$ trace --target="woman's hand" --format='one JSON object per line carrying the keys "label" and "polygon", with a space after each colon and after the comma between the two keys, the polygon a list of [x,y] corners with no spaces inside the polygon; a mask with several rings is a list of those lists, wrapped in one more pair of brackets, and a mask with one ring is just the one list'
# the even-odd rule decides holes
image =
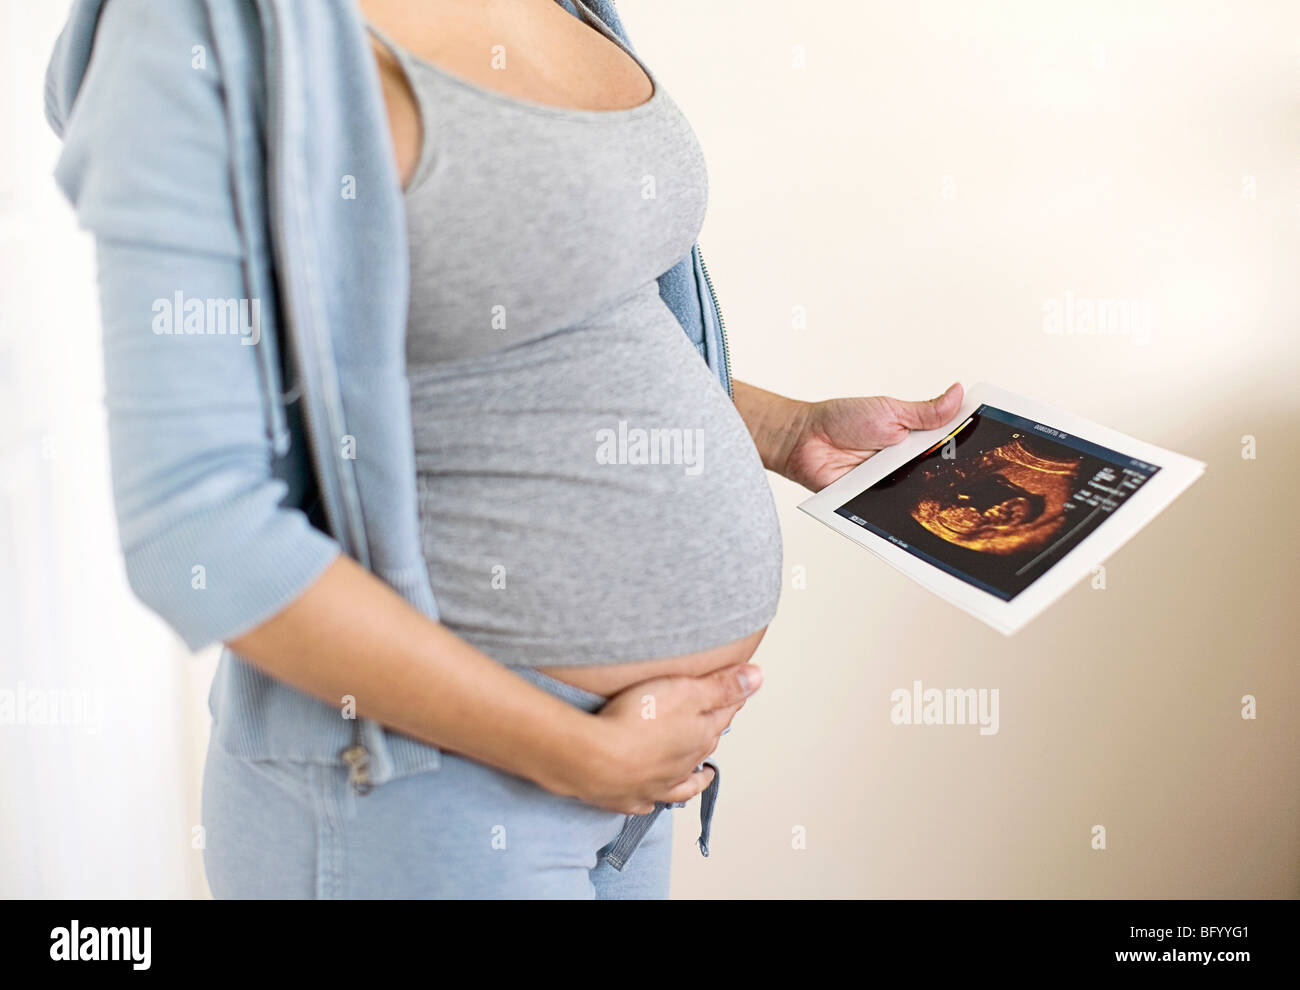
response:
{"label": "woman's hand", "polygon": [[741,382],[735,382],[736,405],[753,436],[765,466],[815,492],[821,490],[878,451],[902,441],[911,430],[937,429],[953,418],[960,407],[964,392],[956,382],[938,397],[923,401],[908,401],[885,397],[838,398],[813,403],[801,402],[767,392]]}
{"label": "woman's hand", "polygon": [[577,763],[564,792],[593,805],[628,814],[643,814],[653,810],[655,802],[685,802],[705,789],[715,776],[710,766],[696,773],[695,768],[717,748],[720,737],[744,702],[761,685],[762,673],[756,665],[742,663],[698,677],[680,676],[658,678],[638,683],[611,698],[592,720],[594,740],[579,750]]}

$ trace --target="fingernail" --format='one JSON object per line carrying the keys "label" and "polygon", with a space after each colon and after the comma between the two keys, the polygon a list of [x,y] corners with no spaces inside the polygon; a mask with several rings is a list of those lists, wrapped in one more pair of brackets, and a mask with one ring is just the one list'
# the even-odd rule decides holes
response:
{"label": "fingernail", "polygon": [[738,673],[738,678],[742,691],[747,694],[752,693],[762,683],[762,676],[761,671],[757,668],[748,668]]}

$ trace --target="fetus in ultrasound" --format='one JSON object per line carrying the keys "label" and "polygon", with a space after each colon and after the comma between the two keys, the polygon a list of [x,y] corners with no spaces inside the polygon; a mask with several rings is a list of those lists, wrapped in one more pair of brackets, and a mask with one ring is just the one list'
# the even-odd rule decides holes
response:
{"label": "fetus in ultrasound", "polygon": [[1003,556],[1038,550],[1047,545],[1064,524],[1066,509],[1082,459],[1062,458],[1032,437],[1021,434],[1008,442],[970,458],[936,461],[925,469],[919,496],[909,515],[930,533],[954,545],[979,552]]}

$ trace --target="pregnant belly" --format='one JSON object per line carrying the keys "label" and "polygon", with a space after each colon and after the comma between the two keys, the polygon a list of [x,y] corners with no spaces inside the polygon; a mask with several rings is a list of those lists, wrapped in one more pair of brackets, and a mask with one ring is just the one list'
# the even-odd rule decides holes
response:
{"label": "pregnant belly", "polygon": [[673,657],[586,667],[556,666],[543,666],[536,669],[552,677],[601,696],[611,697],[636,684],[655,678],[669,676],[701,676],[720,669],[750,661],[766,631],[766,627],[726,644]]}
{"label": "pregnant belly", "polygon": [[410,377],[423,554],[442,623],[492,658],[510,666],[526,666],[607,697],[633,683],[666,674],[699,674],[748,659],[773,616],[780,590],[781,542],[775,507],[759,455],[738,412],[651,285],[597,320],[484,357],[419,370]]}

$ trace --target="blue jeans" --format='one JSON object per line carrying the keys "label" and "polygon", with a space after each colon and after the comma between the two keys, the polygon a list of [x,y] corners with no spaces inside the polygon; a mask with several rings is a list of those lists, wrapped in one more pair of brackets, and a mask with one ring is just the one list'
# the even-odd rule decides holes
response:
{"label": "blue jeans", "polygon": [[[437,769],[398,777],[360,796],[349,786],[347,769],[340,765],[240,759],[210,744],[205,770],[202,803],[205,870],[215,898],[663,898],[668,897],[673,806],[660,805],[653,815],[627,816],[550,793],[529,781],[448,752]],[[514,669],[535,684],[588,711],[597,710],[606,700],[523,667]],[[701,848],[706,854],[717,780],[703,796]]]}

